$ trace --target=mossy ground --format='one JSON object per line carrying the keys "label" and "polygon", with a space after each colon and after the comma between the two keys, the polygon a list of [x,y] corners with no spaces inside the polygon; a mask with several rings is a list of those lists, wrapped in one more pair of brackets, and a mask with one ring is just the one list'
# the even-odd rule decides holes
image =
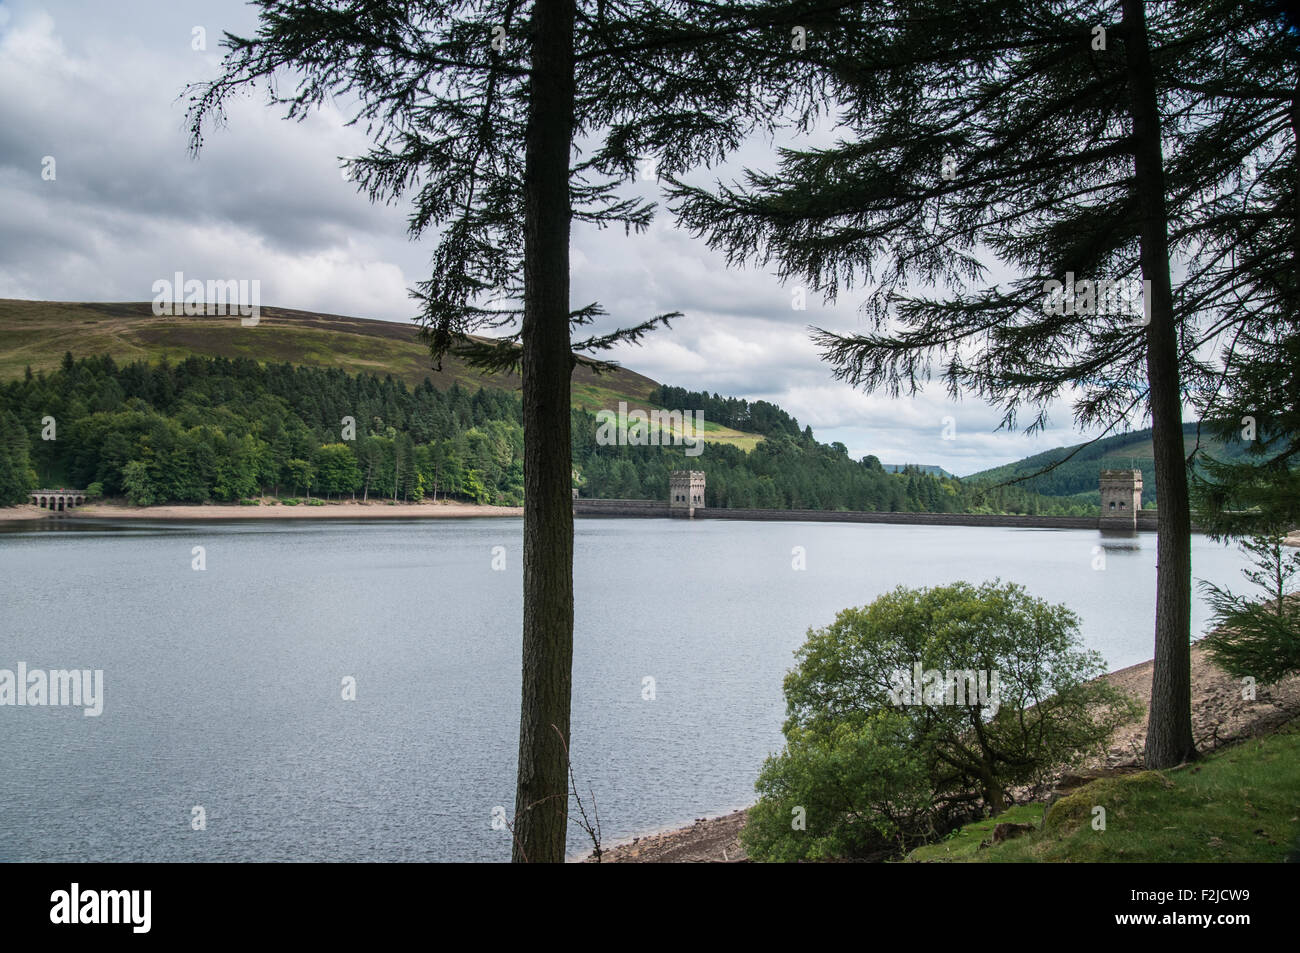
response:
{"label": "mossy ground", "polygon": [[[938,842],[912,850],[907,860],[917,862],[1280,862],[1296,850],[1300,837],[1300,725],[1294,722],[1277,733],[1250,739],[1180,768],[1099,779],[1054,802],[1041,829],[983,848],[997,822],[1039,823],[1042,804],[1018,805],[998,817],[971,823]],[[1105,809],[1105,830],[1095,829],[1096,807]]]}

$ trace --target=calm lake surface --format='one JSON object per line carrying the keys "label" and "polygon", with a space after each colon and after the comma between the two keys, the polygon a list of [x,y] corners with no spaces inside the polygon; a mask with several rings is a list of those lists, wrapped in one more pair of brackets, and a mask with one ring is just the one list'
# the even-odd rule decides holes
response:
{"label": "calm lake surface", "polygon": [[[72,708],[0,706],[0,861],[127,861],[143,860],[508,861],[510,833],[491,829],[494,807],[513,811],[520,658],[521,519],[156,523],[66,519],[0,532],[0,669],[103,669],[105,708],[97,719]],[[1080,614],[1085,641],[1115,669],[1151,658],[1156,536],[1103,539],[1096,531],[798,523],[586,519],[576,521],[576,619],[572,757],[583,797],[594,793],[606,843],[750,804],[762,758],[781,746],[782,678],[807,630],[892,588],[1003,578]],[[1242,587],[1237,551],[1194,536],[1193,576]],[[589,850],[581,829],[571,826],[570,852]],[[1193,633],[1203,633],[1208,613],[1197,597]],[[191,831],[192,807],[205,809],[207,830]],[[205,547],[206,571],[191,569],[194,546]],[[342,679],[356,679],[356,701],[342,700]],[[791,569],[795,546],[806,549],[806,571]],[[505,548],[505,571],[491,568],[497,546]],[[644,677],[655,679],[655,699],[642,698]],[[1092,569],[1097,545],[1104,545],[1105,570]]]}

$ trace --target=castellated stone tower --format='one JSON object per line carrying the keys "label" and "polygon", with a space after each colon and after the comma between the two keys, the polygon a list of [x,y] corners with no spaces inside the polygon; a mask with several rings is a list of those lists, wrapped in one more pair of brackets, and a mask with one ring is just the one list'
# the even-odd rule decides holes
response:
{"label": "castellated stone tower", "polygon": [[693,517],[696,508],[703,508],[705,504],[705,475],[704,471],[688,470],[675,470],[670,473],[670,512],[675,516]]}
{"label": "castellated stone tower", "polygon": [[1137,531],[1137,514],[1142,505],[1141,498],[1143,483],[1141,470],[1101,470],[1100,477],[1101,512],[1099,528]]}

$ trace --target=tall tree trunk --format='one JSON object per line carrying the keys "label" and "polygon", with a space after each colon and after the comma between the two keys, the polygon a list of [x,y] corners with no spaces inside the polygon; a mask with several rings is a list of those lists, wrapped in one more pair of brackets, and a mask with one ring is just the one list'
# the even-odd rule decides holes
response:
{"label": "tall tree trunk", "polygon": [[567,827],[568,765],[573,627],[573,522],[569,490],[571,463],[570,389],[572,365],[569,331],[569,243],[570,221],[569,167],[574,111],[574,0],[536,0],[532,22],[532,70],[524,172],[525,206],[524,303],[522,367],[525,501],[523,555],[523,639],[521,710],[513,858],[517,862],[560,862],[564,859]]}
{"label": "tall tree trunk", "polygon": [[1150,281],[1150,321],[1147,331],[1147,367],[1158,505],[1157,580],[1154,661],[1145,757],[1148,768],[1167,768],[1196,757],[1190,715],[1190,611],[1191,589],[1190,505],[1182,426],[1182,410],[1177,333],[1173,313],[1160,124],[1142,0],[1122,0],[1125,53],[1133,126],[1134,184],[1140,215],[1140,253],[1143,278]]}
{"label": "tall tree trunk", "polygon": [[[1293,315],[1300,314],[1300,288],[1296,277],[1300,274],[1300,197],[1300,167],[1300,162],[1296,162],[1293,185],[1292,208],[1292,234],[1293,266],[1290,271],[1283,274],[1285,300]],[[1290,122],[1293,135],[1293,150],[1300,154],[1300,81],[1293,91],[1290,107]]]}

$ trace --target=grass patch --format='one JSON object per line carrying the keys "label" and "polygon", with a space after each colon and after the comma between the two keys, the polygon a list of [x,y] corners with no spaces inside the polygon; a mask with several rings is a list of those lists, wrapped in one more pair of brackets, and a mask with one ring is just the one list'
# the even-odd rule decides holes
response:
{"label": "grass patch", "polygon": [[941,841],[915,849],[909,856],[908,860],[925,861],[966,861],[978,859],[981,843],[991,838],[994,826],[999,823],[1040,824],[1043,811],[1042,802],[1014,806],[996,817],[984,819],[970,823],[950,833]]}
{"label": "grass patch", "polygon": [[[970,823],[944,840],[912,850],[907,859],[916,862],[1281,862],[1300,840],[1300,727],[1294,722],[1280,733],[1248,740],[1208,756],[1195,764],[1167,771],[1154,771],[1097,780],[1052,804],[1043,829],[985,848],[979,847],[997,822],[1035,823],[1043,805],[1019,805],[999,817]],[[1105,830],[1093,830],[1094,807],[1105,808]]]}

